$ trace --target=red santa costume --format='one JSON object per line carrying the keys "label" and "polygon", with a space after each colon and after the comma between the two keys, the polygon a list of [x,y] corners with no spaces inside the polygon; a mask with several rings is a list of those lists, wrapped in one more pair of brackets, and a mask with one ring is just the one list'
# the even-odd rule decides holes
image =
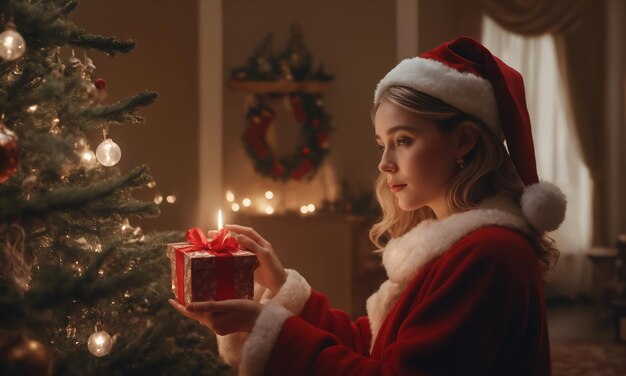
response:
{"label": "red santa costume", "polygon": [[550,359],[542,274],[536,253],[528,238],[534,232],[550,231],[558,227],[564,218],[566,201],[561,191],[551,183],[538,181],[531,133],[521,76],[472,38],[460,37],[414,58],[403,60],[380,81],[375,92],[375,103],[389,86],[400,85],[422,91],[481,119],[502,141],[506,140],[510,156],[526,186],[519,204],[500,193],[484,200],[474,209],[454,214],[440,220],[425,220],[401,236],[391,239],[385,247],[381,260],[389,277],[367,301],[367,315],[352,321],[347,314],[330,307],[324,295],[312,289],[303,277],[294,270],[287,269],[287,281],[274,296],[259,285],[255,285],[255,299],[265,304],[251,332],[217,336],[220,355],[244,375],[494,375],[550,375]]}

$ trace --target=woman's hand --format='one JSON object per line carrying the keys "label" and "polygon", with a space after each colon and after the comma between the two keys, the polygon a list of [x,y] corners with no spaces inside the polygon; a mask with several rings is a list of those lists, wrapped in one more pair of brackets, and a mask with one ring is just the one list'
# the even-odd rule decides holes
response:
{"label": "woman's hand", "polygon": [[197,321],[202,325],[206,326],[220,336],[236,332],[251,332],[263,306],[255,301],[244,299],[234,299],[218,301],[210,301],[190,303],[186,307],[175,300],[169,299],[170,304],[183,315]]}
{"label": "woman's hand", "polygon": [[[260,266],[255,270],[254,275],[256,281],[263,286],[271,290],[272,293],[276,294],[285,282],[287,275],[281,263],[275,253],[270,243],[260,236],[253,228],[230,224],[223,227],[234,233],[233,237],[248,250],[255,253],[260,262]],[[209,236],[213,237],[216,231],[209,231]]]}

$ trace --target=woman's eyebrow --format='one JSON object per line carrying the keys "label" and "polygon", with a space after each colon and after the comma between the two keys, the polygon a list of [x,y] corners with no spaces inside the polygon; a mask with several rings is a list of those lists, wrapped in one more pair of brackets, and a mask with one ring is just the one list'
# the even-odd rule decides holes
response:
{"label": "woman's eyebrow", "polygon": [[[395,132],[402,130],[404,130],[412,132],[416,132],[416,130],[414,127],[406,125],[397,125],[387,130],[387,135],[389,135]],[[374,137],[378,140],[382,139],[381,138],[379,135],[377,135]]]}

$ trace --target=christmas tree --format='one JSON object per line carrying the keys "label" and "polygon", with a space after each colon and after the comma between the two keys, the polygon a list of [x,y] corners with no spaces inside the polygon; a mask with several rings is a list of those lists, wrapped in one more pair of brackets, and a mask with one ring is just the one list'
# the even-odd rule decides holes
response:
{"label": "christmas tree", "polygon": [[[122,375],[220,374],[230,370],[215,356],[215,341],[209,331],[174,311],[166,301],[171,295],[170,265],[166,255],[166,242],[184,240],[181,232],[142,233],[141,229],[132,225],[133,219],[159,216],[159,205],[132,197],[134,190],[154,188],[154,181],[143,164],[124,174],[115,166],[121,157],[121,150],[110,137],[117,127],[144,122],[137,110],[152,103],[158,94],[147,90],[122,101],[108,103],[104,93],[105,81],[96,77],[94,63],[87,54],[95,50],[111,55],[131,52],[135,42],[88,34],[69,19],[78,2],[63,0],[1,0],[0,21],[4,30],[0,37],[0,198],[0,366],[3,374]],[[94,154],[87,139],[105,136]]]}

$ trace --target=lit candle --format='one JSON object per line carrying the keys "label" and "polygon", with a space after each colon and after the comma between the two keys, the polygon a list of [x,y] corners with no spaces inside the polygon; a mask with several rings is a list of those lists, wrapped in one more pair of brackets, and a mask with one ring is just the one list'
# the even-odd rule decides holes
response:
{"label": "lit candle", "polygon": [[221,230],[223,227],[223,222],[221,209],[219,210],[218,211],[218,230]]}

